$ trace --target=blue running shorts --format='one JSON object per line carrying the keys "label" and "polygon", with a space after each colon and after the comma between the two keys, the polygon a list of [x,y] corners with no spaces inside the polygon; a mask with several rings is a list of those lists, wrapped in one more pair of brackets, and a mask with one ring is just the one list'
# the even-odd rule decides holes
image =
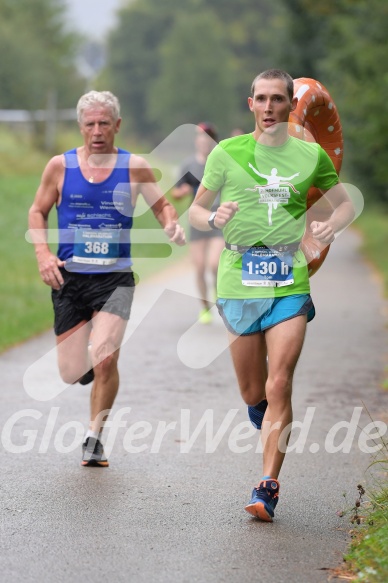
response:
{"label": "blue running shorts", "polygon": [[282,297],[259,299],[248,299],[244,300],[236,299],[227,299],[219,298],[217,301],[218,310],[228,330],[235,335],[249,335],[261,332],[282,322],[298,316],[307,314],[307,322],[311,321],[315,316],[315,308],[312,300],[310,294],[300,294]]}

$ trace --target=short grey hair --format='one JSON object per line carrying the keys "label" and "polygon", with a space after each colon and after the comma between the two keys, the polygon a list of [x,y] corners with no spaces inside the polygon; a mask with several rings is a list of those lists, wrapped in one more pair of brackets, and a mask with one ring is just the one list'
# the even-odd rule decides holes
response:
{"label": "short grey hair", "polygon": [[98,91],[92,90],[82,96],[79,100],[77,106],[77,119],[79,123],[82,121],[82,116],[85,110],[95,106],[102,106],[110,109],[113,120],[116,121],[120,116],[120,104],[118,98],[114,94],[109,91]]}

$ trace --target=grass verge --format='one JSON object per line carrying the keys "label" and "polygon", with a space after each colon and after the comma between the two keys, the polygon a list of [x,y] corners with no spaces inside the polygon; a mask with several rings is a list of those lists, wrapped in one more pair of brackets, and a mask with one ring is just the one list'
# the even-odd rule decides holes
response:
{"label": "grass verge", "polygon": [[[344,558],[344,565],[333,574],[336,578],[361,583],[386,583],[388,579],[388,445],[383,436],[380,445],[380,450],[377,457],[370,463],[376,473],[373,474],[374,486],[366,492],[361,485],[358,486],[359,496],[354,506],[350,511],[352,527],[351,533],[352,541],[348,551]],[[382,279],[384,296],[388,298],[388,263],[386,259],[386,252],[388,245],[388,207],[372,207],[362,213],[354,225],[362,235],[361,251],[366,260],[373,266]],[[383,383],[383,388],[388,389],[388,368],[386,368]],[[363,501],[366,494],[367,500]]]}
{"label": "grass verge", "polygon": [[[344,557],[344,564],[333,574],[336,578],[361,583],[386,583],[388,579],[388,555],[387,551],[388,531],[388,490],[387,473],[379,478],[379,484],[366,493],[362,485],[357,486],[359,494],[354,506],[345,514],[350,514],[350,520],[353,526],[350,532],[352,539],[348,552]],[[384,445],[386,459],[378,460],[378,464],[382,467],[388,468],[387,444]],[[366,495],[368,500],[363,500]]]}
{"label": "grass verge", "polygon": [[2,308],[0,314],[0,327],[2,331],[0,338],[0,351],[5,349],[47,329],[52,325],[52,312],[50,308],[50,291],[48,287],[42,284],[37,268],[33,247],[25,241],[25,235],[27,228],[27,215],[36,189],[39,183],[39,176],[27,175],[18,177],[10,176],[0,178],[0,187],[2,207],[2,212],[0,218],[0,253],[2,260],[2,279],[0,289],[0,300]]}
{"label": "grass verge", "polygon": [[388,206],[378,206],[369,208],[363,212],[354,224],[362,235],[363,239],[361,247],[361,251],[366,260],[374,266],[382,278],[385,296],[388,298],[388,263],[387,259],[388,237]]}

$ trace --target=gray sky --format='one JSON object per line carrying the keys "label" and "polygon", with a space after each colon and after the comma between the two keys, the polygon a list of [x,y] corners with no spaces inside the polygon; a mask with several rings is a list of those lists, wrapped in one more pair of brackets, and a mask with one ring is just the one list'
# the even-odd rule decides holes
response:
{"label": "gray sky", "polygon": [[69,27],[75,29],[80,32],[93,38],[102,38],[115,23],[115,12],[123,3],[127,4],[129,0],[66,0],[66,4],[68,5]]}

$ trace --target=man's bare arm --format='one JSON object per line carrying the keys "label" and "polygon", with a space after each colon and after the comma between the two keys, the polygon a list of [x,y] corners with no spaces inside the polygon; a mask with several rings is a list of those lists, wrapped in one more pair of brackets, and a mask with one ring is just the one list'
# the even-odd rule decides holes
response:
{"label": "man's bare arm", "polygon": [[38,264],[39,272],[43,281],[52,288],[57,289],[63,284],[63,279],[58,267],[63,267],[65,262],[58,259],[51,251],[47,242],[47,237],[48,217],[52,208],[57,202],[60,195],[58,186],[63,178],[64,168],[61,156],[56,156],[49,161],[42,175],[41,182],[36,193],[34,201],[29,211],[28,221],[31,239],[35,247],[35,251]]}
{"label": "man's bare arm", "polygon": [[352,222],[355,216],[355,211],[354,206],[344,186],[340,182],[332,188],[324,193],[325,198],[333,208],[333,212],[328,220],[322,222],[313,220],[310,226],[314,238],[325,244],[331,244],[336,236]]}
{"label": "man's bare arm", "polygon": [[[193,202],[189,210],[189,220],[192,225],[199,230],[206,231],[210,231],[211,229],[208,220],[211,214],[211,207],[217,195],[217,192],[208,190],[201,184],[198,189],[195,200]],[[214,222],[214,225],[221,230],[233,217],[238,210],[238,205],[236,202],[228,201],[220,204],[216,211]]]}
{"label": "man's bare arm", "polygon": [[135,190],[134,195],[134,205],[137,197],[141,192],[145,200],[152,210],[156,218],[163,228],[170,240],[178,245],[184,245],[186,241],[184,231],[178,221],[179,217],[174,207],[166,198],[157,184],[155,176],[151,168],[143,157],[132,155],[130,165],[131,184]]}

